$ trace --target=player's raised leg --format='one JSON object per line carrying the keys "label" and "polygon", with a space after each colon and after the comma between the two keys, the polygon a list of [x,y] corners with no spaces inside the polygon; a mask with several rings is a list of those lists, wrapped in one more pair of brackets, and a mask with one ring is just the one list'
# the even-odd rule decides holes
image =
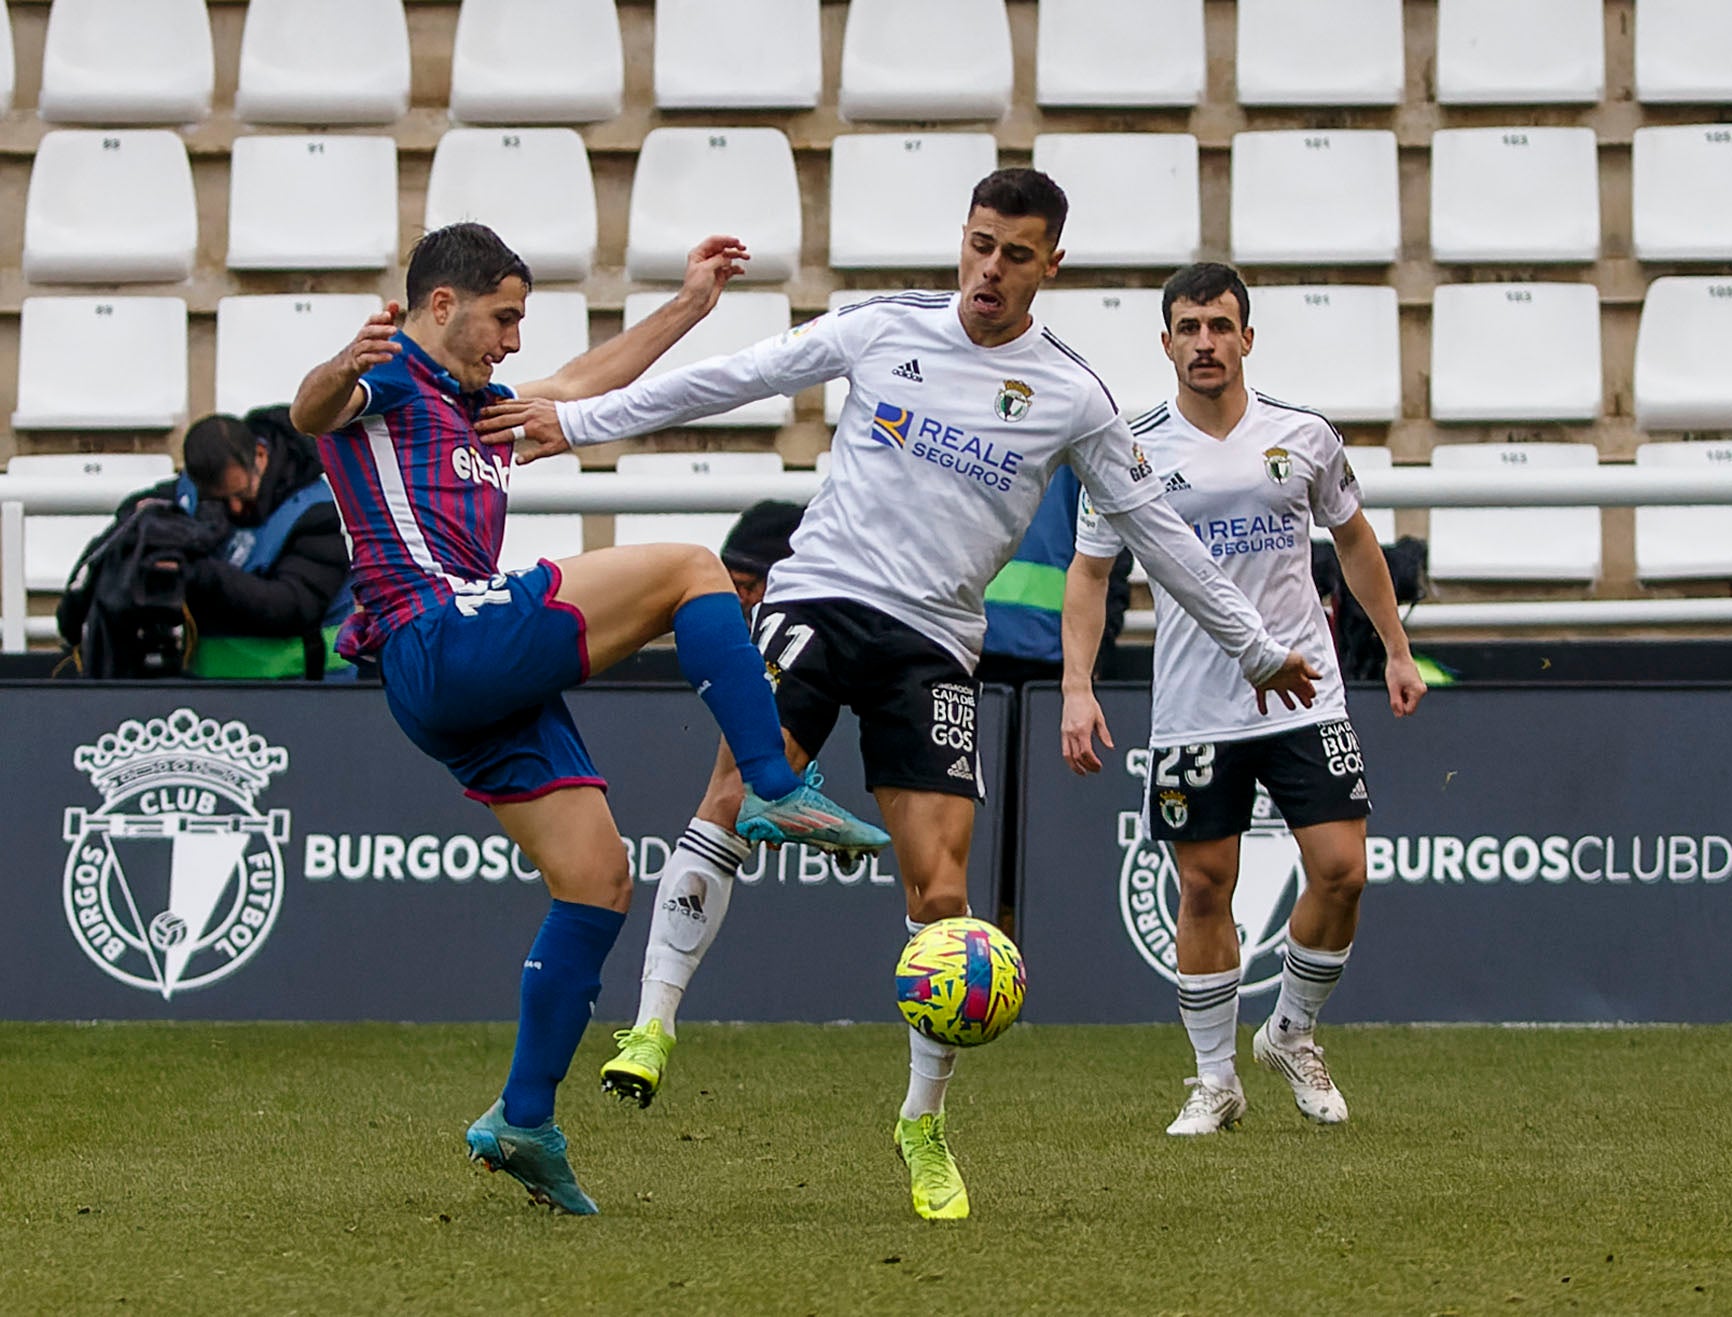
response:
{"label": "player's raised leg", "polygon": [[[907,930],[911,938],[933,921],[968,914],[966,871],[976,805],[971,798],[926,791],[879,787],[876,796],[890,832],[907,894]],[[895,1127],[896,1148],[909,1169],[912,1200],[917,1213],[925,1219],[960,1219],[969,1216],[968,1193],[949,1146],[944,1105],[958,1050],[909,1029],[910,1082]]]}
{"label": "player's raised leg", "polygon": [[1239,863],[1238,834],[1216,840],[1172,843],[1181,888],[1177,940],[1180,1014],[1195,1053],[1197,1074],[1186,1082],[1190,1090],[1182,1108],[1165,1132],[1175,1136],[1198,1136],[1236,1127],[1248,1107],[1234,1064],[1241,968],[1238,937],[1231,910]]}
{"label": "player's raised leg", "polygon": [[553,902],[524,963],[520,987],[519,1028],[511,1068],[500,1100],[470,1127],[467,1137],[471,1158],[516,1177],[537,1201],[573,1214],[594,1214],[597,1206],[579,1186],[567,1161],[565,1137],[553,1120],[555,1095],[583,1035],[601,985],[601,968],[623,924],[631,893],[626,851],[599,787],[566,787],[526,801],[492,805],[505,831],[541,872]]}
{"label": "player's raised leg", "polygon": [[1351,950],[1366,873],[1365,850],[1366,825],[1362,817],[1295,828],[1307,882],[1289,920],[1288,941],[1278,1000],[1272,1013],[1253,1038],[1254,1059],[1285,1077],[1293,1090],[1297,1107],[1308,1118],[1322,1124],[1340,1124],[1348,1119],[1347,1103],[1334,1083],[1314,1034],[1317,1018],[1340,977]]}
{"label": "player's raised leg", "polygon": [[556,564],[561,574],[556,601],[584,615],[589,671],[597,673],[672,630],[682,671],[714,716],[747,788],[736,826],[751,840],[804,843],[826,850],[872,853],[889,843],[888,835],[834,803],[790,768],[763,659],[750,639],[731,580],[716,555],[698,546],[662,544],[602,550]]}

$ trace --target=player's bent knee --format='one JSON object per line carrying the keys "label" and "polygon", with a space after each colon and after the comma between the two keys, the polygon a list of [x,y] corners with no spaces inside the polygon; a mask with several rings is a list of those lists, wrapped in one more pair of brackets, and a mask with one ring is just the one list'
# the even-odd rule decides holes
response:
{"label": "player's bent knee", "polygon": [[627,854],[622,845],[616,858],[588,857],[545,867],[542,876],[550,895],[557,900],[605,907],[624,913],[630,906],[632,885]]}
{"label": "player's bent knee", "polygon": [[909,917],[917,923],[927,924],[948,918],[962,917],[968,913],[968,904],[966,893],[940,893],[910,892],[908,902]]}

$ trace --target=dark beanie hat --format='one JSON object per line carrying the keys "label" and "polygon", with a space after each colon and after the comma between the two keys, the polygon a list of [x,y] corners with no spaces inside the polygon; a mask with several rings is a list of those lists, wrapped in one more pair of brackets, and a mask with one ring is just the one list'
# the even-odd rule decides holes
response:
{"label": "dark beanie hat", "polygon": [[800,523],[804,509],[798,504],[775,501],[762,501],[744,510],[724,542],[719,555],[726,568],[762,576],[777,562],[791,555],[790,537]]}

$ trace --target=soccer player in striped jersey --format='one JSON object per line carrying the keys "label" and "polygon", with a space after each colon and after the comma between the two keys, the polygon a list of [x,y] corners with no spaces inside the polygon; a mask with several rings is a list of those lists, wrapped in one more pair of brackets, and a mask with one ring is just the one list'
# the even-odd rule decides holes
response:
{"label": "soccer player in striped jersey", "polygon": [[[1264,785],[1298,842],[1306,881],[1292,909],[1278,1001],[1252,1042],[1254,1058],[1287,1079],[1301,1113],[1322,1124],[1342,1123],[1349,1112],[1313,1037],[1317,1017],[1349,959],[1366,874],[1365,845],[1370,798],[1328,625],[1309,568],[1312,523],[1330,530],[1345,579],[1385,644],[1388,705],[1398,718],[1412,713],[1427,689],[1410,653],[1382,549],[1360,508],[1358,487],[1341,434],[1321,415],[1247,389],[1241,361],[1252,349],[1249,295],[1232,267],[1204,263],[1180,270],[1165,286],[1163,346],[1177,369],[1177,397],[1130,423],[1157,481],[1223,570],[1254,601],[1278,639],[1304,654],[1320,673],[1315,704],[1265,717],[1211,641],[1156,582],[1156,635],[1144,835],[1171,845],[1181,885],[1177,940],[1180,1012],[1196,1054],[1197,1074],[1169,1135],[1198,1136],[1236,1125],[1247,1107],[1234,1064],[1241,965],[1232,901],[1239,870],[1240,835],[1250,827],[1257,783]],[[1104,619],[1105,591],[1120,539],[1085,504],[1079,516],[1076,557],[1067,576],[1062,754],[1077,773],[1100,771],[1094,736],[1112,745],[1090,677]]]}
{"label": "soccer player in striped jersey", "polygon": [[[1301,656],[1270,640],[1255,612],[1166,505],[1107,389],[1081,358],[1030,314],[1035,292],[1058,268],[1067,200],[1046,174],[1017,168],[996,172],[975,186],[964,222],[957,292],[909,292],[866,299],[747,349],[574,405],[527,399],[490,409],[482,430],[525,426],[536,457],[647,432],[845,375],[852,385],[832,446],[832,470],[792,538],[792,555],[773,566],[756,621],[757,640],[779,677],[777,700],[793,763],[805,763],[822,748],[844,703],[859,716],[865,775],[887,822],[907,894],[907,932],[968,911],[966,870],[976,803],[983,792],[976,724],[985,588],[1016,549],[1058,464],[1068,461],[1150,572],[1195,612],[1248,684],[1307,701],[1313,672]],[[638,1020],[603,1073],[605,1083],[646,1103],[661,1083],[673,1037],[674,1012],[721,919],[743,848],[726,826],[741,787],[725,752],[706,797],[660,880]],[[948,1144],[944,1102],[956,1052],[910,1030],[910,1079],[894,1130],[917,1213],[928,1218],[966,1217],[969,1199]]]}
{"label": "soccer player in striped jersey", "polygon": [[[321,457],[353,545],[355,612],[338,640],[341,654],[377,657],[391,713],[415,745],[447,766],[469,796],[490,806],[508,835],[540,870],[553,902],[523,966],[517,1046],[502,1096],[467,1132],[471,1157],[517,1178],[536,1200],[572,1214],[596,1211],[573,1175],[553,1113],[555,1098],[599,992],[601,967],[624,921],[631,892],[626,853],[605,800],[605,788],[565,705],[563,692],[671,630],[683,672],[709,707],[749,782],[738,825],[769,840],[795,839],[829,849],[874,850],[890,840],[804,784],[789,766],[762,657],[750,640],[729,576],[713,553],[688,545],[651,545],[582,554],[506,576],[498,571],[514,435],[479,435],[474,422],[485,405],[513,394],[490,380],[495,367],[516,349],[532,281],[529,269],[489,228],[464,222],[427,233],[413,248],[406,275],[408,312],[399,331],[392,308],[370,319],[347,348],[304,378],[291,412],[297,427],[319,438]],[[693,249],[681,293],[653,317],[522,390],[543,397],[579,398],[629,382],[710,310],[747,255],[736,239],[715,237]]]}

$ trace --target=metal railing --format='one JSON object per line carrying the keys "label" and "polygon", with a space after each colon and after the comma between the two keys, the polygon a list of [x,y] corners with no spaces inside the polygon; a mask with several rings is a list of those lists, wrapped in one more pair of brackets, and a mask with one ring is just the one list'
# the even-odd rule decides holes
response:
{"label": "metal railing", "polygon": [[[1394,508],[1568,506],[1663,506],[1732,504],[1732,469],[1709,467],[1695,469],[1610,464],[1593,467],[1538,471],[1441,471],[1419,466],[1366,471],[1360,475],[1366,507]],[[724,477],[681,483],[586,471],[564,486],[522,484],[510,497],[513,512],[589,514],[738,511],[766,497],[807,503],[822,483],[815,471],[792,471],[771,477]],[[24,516],[42,514],[108,514],[137,488],[134,479],[94,476],[52,479],[0,475],[0,650],[21,652],[29,639],[53,638],[52,618],[25,618]],[[1509,602],[1419,605],[1407,616],[1411,629],[1673,625],[1732,623],[1732,598]],[[1140,609],[1127,616],[1127,632],[1152,629],[1152,614]]]}

